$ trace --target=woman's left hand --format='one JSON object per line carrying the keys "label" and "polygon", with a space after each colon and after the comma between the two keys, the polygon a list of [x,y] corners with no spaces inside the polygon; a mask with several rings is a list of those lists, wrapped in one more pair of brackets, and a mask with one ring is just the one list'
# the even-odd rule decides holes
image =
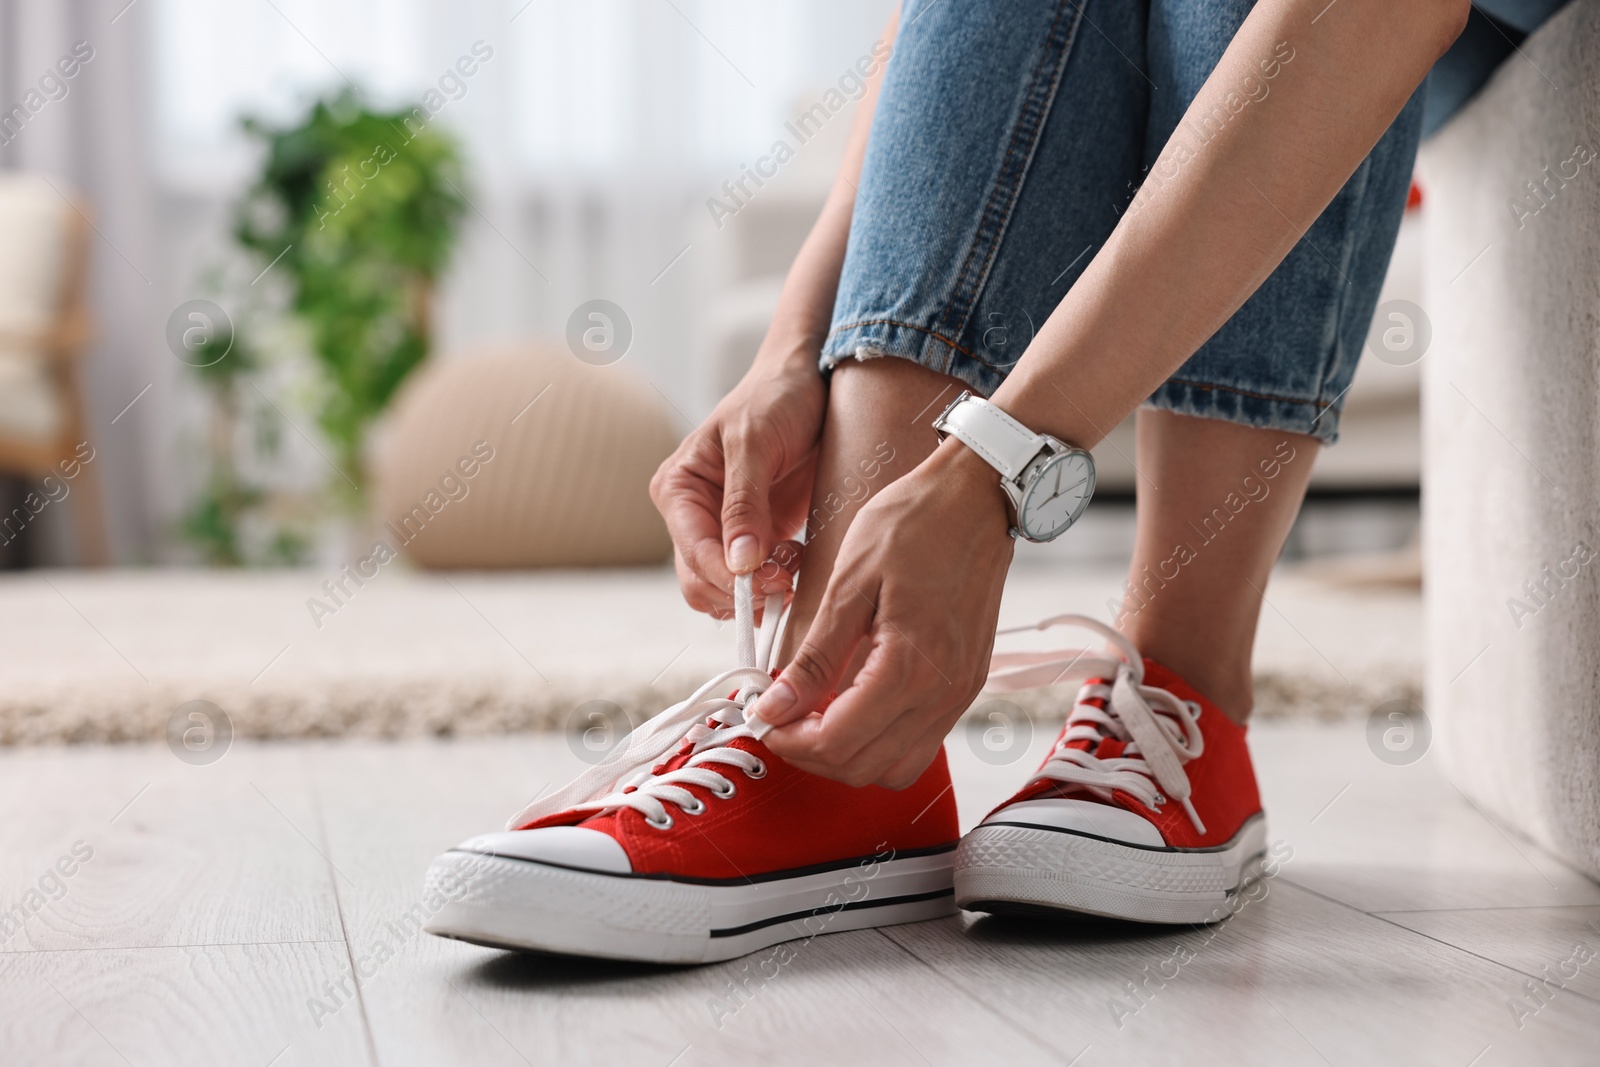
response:
{"label": "woman's left hand", "polygon": [[[1007,507],[993,468],[952,439],[914,470],[881,491],[861,509],[848,530],[814,622],[794,658],[753,708],[753,715],[775,726],[763,739],[773,752],[800,769],[857,786],[876,784],[895,789],[910,787],[936,756],[948,732],[985,683],[1004,582],[1013,552]],[[864,641],[868,645],[865,661],[853,680],[823,712],[814,712],[835,689]]]}

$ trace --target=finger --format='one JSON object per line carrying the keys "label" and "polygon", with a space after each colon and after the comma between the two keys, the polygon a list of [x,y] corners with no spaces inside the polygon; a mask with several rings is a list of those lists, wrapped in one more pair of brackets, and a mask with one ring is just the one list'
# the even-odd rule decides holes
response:
{"label": "finger", "polygon": [[811,720],[776,729],[768,738],[769,747],[789,764],[811,773],[857,787],[876,784],[888,788],[900,789],[911,785],[931,761],[935,750],[943,740],[942,722],[929,727],[929,719],[936,717],[936,708],[920,705],[908,709],[886,729],[871,739],[842,765],[814,758],[807,752],[788,753],[788,744],[806,745],[808,741],[780,740],[776,746],[769,743],[780,734],[789,735]]}
{"label": "finger", "polygon": [[764,595],[791,591],[804,553],[804,544],[793,540],[785,540],[778,543],[754,574],[756,590]]}
{"label": "finger", "polygon": [[682,594],[691,607],[699,611],[711,611],[714,606],[732,609],[732,579],[729,575],[725,586],[716,582],[715,575],[709,576],[704,572],[709,565],[722,572],[720,541],[714,537],[700,539],[687,545],[674,544],[674,562]]}
{"label": "finger", "polygon": [[[783,736],[767,742],[786,757],[790,754],[841,770],[864,748],[912,706],[923,702],[906,661],[880,631],[872,635],[873,644],[854,678],[817,716],[793,717],[782,725]],[[862,701],[861,692],[888,694],[876,703]]]}
{"label": "finger", "polygon": [[943,734],[935,730],[919,734],[907,748],[898,742],[893,751],[886,754],[874,754],[870,760],[864,754],[844,769],[809,761],[802,758],[782,757],[788,764],[807,773],[837,781],[855,788],[874,785],[897,791],[913,787],[936,757],[945,740]]}
{"label": "finger", "polygon": [[[874,784],[886,786],[891,779],[891,770],[904,760],[908,752],[925,745],[929,732],[926,721],[931,709],[919,706],[907,710],[884,731],[869,740],[843,764],[812,757],[807,747],[824,735],[812,732],[809,737],[802,737],[811,718],[774,730],[767,740],[770,748],[788,763],[804,771],[858,788]],[[788,749],[791,743],[802,750],[792,754]],[[916,767],[911,782],[926,764]],[[903,788],[908,782],[897,783],[893,788]],[[787,743],[779,734],[789,735]]]}
{"label": "finger", "polygon": [[731,617],[733,613],[733,599],[728,592],[710,584],[692,570],[684,560],[681,553],[674,551],[674,561],[681,592],[690,609],[721,619]]}
{"label": "finger", "polygon": [[870,632],[874,611],[871,601],[857,592],[843,571],[836,570],[829,582],[818,610],[802,645],[771,687],[760,697],[752,710],[758,736],[768,727],[794,721],[822,705],[835,690],[859,643]]}
{"label": "finger", "polygon": [[914,666],[900,650],[881,644],[873,649],[852,685],[839,694],[821,715],[811,716],[774,730],[764,741],[780,757],[828,777],[856,786],[876,781],[927,729],[927,717],[942,693],[929,691],[926,681],[918,682]]}
{"label": "finger", "polygon": [[722,495],[721,522],[726,568],[734,574],[747,574],[759,568],[774,545],[771,512],[771,496],[777,460],[766,434],[758,429],[725,430],[723,438],[725,476]]}
{"label": "finger", "polygon": [[949,734],[980,693],[986,680],[983,675],[974,674],[960,693],[951,693],[952,686],[940,686],[935,706],[925,708],[918,718],[924,733],[903,747],[874,778],[874,783],[890,789],[905,789],[914,784],[937,756]]}
{"label": "finger", "polygon": [[895,760],[874,779],[874,784],[893,790],[902,790],[913,786],[933,762],[943,746],[949,731],[949,723],[941,716],[921,737],[917,739]]}
{"label": "finger", "polygon": [[781,473],[773,483],[769,496],[774,535],[780,537],[793,534],[807,525],[820,449],[814,445],[786,471]]}
{"label": "finger", "polygon": [[731,592],[734,578],[725,565],[720,521],[722,468],[720,453],[698,433],[696,442],[688,442],[659,469],[650,486],[652,500],[663,517],[683,568],[715,588]]}

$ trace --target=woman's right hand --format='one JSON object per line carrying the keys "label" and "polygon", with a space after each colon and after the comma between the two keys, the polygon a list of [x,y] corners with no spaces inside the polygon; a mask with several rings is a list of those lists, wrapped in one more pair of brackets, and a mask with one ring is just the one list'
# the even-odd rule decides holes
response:
{"label": "woman's right hand", "polygon": [[817,365],[816,343],[780,344],[770,335],[749,372],[656,472],[650,488],[653,501],[665,519],[674,544],[676,568],[684,598],[692,608],[725,619],[733,614],[733,575],[754,572],[757,595],[791,590],[801,548],[793,539],[803,526],[811,495],[827,392]]}

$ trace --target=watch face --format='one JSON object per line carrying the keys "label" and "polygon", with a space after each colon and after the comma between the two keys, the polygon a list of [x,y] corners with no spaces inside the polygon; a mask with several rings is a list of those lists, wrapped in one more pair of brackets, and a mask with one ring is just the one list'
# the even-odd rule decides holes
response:
{"label": "watch face", "polygon": [[1074,451],[1055,455],[1048,458],[1027,486],[1018,508],[1018,523],[1021,533],[1033,541],[1048,541],[1060,535],[1082,514],[1094,489],[1094,470],[1092,460],[1086,452]]}

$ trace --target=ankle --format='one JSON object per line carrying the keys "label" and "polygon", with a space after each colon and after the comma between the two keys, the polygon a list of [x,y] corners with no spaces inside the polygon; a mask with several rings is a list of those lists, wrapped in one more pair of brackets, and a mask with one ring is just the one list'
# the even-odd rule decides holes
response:
{"label": "ankle", "polygon": [[1139,632],[1139,627],[1124,624],[1121,628],[1144,656],[1156,661],[1182,677],[1191,687],[1209,700],[1229,719],[1243,726],[1253,710],[1253,686],[1249,652],[1225,649],[1209,643],[1202,645],[1196,643],[1193,632],[1171,636],[1155,632]]}
{"label": "ankle", "polygon": [[1245,726],[1253,710],[1253,685],[1248,668],[1241,672],[1207,671],[1200,667],[1185,667],[1173,664],[1168,658],[1157,655],[1150,656],[1177,673],[1197,691],[1211,701],[1224,716],[1237,725]]}

